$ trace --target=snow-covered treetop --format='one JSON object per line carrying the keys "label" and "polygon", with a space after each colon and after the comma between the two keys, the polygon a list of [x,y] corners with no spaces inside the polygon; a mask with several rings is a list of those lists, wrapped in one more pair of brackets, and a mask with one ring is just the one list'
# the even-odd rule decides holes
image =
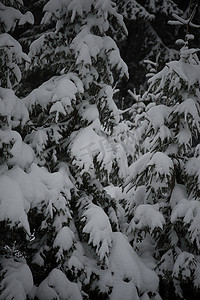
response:
{"label": "snow-covered treetop", "polygon": [[88,89],[92,81],[97,83],[103,80],[104,83],[112,84],[114,79],[111,70],[116,70],[122,76],[128,76],[128,72],[126,64],[121,59],[117,45],[111,37],[106,35],[109,30],[109,18],[114,18],[125,33],[127,32],[122,16],[118,13],[114,3],[109,0],[89,1],[59,1],[51,0],[44,7],[45,14],[42,20],[42,24],[49,24],[49,22],[56,22],[55,31],[49,32],[43,35],[33,43],[30,48],[30,55],[32,59],[32,66],[39,66],[46,67],[51,64],[58,75],[60,71],[65,72],[69,70],[76,72],[84,82],[86,89]]}
{"label": "snow-covered treetop", "polygon": [[[187,20],[175,14],[172,15],[177,20],[173,21],[169,21],[169,24],[176,25],[181,25],[186,26],[186,31],[185,40],[179,38],[175,43],[182,46],[179,53],[180,57],[179,61],[172,61],[166,64],[165,68],[160,72],[149,79],[150,86],[148,90],[153,91],[157,94],[161,92],[169,99],[169,94],[171,99],[176,98],[173,103],[178,102],[190,97],[191,95],[197,97],[199,93],[197,88],[200,84],[199,73],[199,66],[200,62],[197,54],[200,50],[200,49],[192,48],[189,47],[189,41],[194,39],[193,35],[189,33],[189,27],[191,26],[196,28],[200,28],[200,25],[196,25],[192,23],[192,20],[196,11],[196,6]],[[186,94],[182,93],[183,97],[177,95],[177,91],[181,89],[185,89]]]}
{"label": "snow-covered treetop", "polygon": [[128,70],[127,66],[121,57],[116,43],[113,38],[109,35],[111,28],[109,28],[112,19],[119,24],[117,31],[126,31],[122,16],[118,13],[115,3],[109,0],[102,1],[60,1],[50,0],[44,7],[45,14],[42,20],[42,24],[47,25],[51,22],[54,30],[45,33],[32,43],[30,47],[31,67],[33,69],[39,67],[49,69],[56,75],[64,74],[69,72],[81,80],[83,87],[83,92],[78,102],[87,100],[91,104],[95,103],[98,107],[100,120],[104,127],[113,130],[113,124],[119,122],[119,116],[113,101],[113,92],[112,87],[117,79],[124,76],[128,77]]}

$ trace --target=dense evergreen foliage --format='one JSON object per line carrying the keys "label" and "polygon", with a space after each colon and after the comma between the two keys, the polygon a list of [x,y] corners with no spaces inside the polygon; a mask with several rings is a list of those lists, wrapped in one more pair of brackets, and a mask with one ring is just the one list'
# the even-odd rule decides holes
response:
{"label": "dense evergreen foliage", "polygon": [[[198,299],[200,294],[199,225],[200,208],[199,203],[199,166],[200,76],[198,52],[194,35],[200,28],[196,23],[199,10],[194,1],[186,4],[179,1],[55,0],[28,1],[16,0],[2,0],[0,4],[0,200],[0,299],[34,300],[73,299],[153,300],[184,299]],[[147,67],[147,84],[142,61]],[[180,37],[177,41],[177,49],[173,45],[176,36]]]}

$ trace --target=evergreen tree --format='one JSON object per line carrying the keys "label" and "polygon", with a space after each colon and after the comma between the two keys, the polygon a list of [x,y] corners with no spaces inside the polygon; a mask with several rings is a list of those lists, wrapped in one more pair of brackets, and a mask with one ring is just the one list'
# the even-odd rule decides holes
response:
{"label": "evergreen tree", "polygon": [[0,299],[26,299],[27,295],[31,290],[33,286],[33,280],[31,272],[25,258],[22,254],[26,248],[25,244],[29,240],[30,234],[30,230],[27,217],[28,202],[23,199],[21,190],[16,182],[16,178],[12,178],[11,172],[17,169],[21,172],[33,162],[33,150],[23,142],[21,134],[26,123],[29,117],[28,112],[24,104],[15,94],[13,90],[21,79],[21,68],[25,62],[31,62],[27,55],[23,52],[20,44],[11,35],[16,25],[22,25],[26,22],[33,23],[33,17],[31,13],[22,14],[20,9],[23,4],[22,1],[4,1],[6,3],[0,2],[0,20],[1,24],[0,39],[0,230],[1,234],[0,249]]}
{"label": "evergreen tree", "polygon": [[[0,299],[75,299],[138,299],[159,299],[158,290],[158,278],[154,271],[145,265],[130,245],[123,231],[125,219],[124,202],[124,194],[118,185],[125,181],[128,167],[126,153],[132,151],[125,149],[129,141],[129,132],[127,124],[121,121],[121,115],[113,100],[113,88],[116,82],[116,77],[128,76],[127,67],[121,58],[116,43],[108,33],[112,34],[116,29],[110,29],[110,20],[115,20],[126,34],[126,30],[122,16],[118,13],[114,2],[109,0],[89,1],[70,0],[63,1],[51,0],[45,3],[42,22],[44,31],[30,46],[30,63],[27,57],[27,68],[33,72],[44,69],[55,75],[33,91],[22,100],[17,98],[10,89],[5,91],[8,98],[4,97],[5,89],[1,88],[1,116],[9,124],[2,124],[1,136],[2,163],[0,179],[0,216],[2,236],[0,270],[1,283],[0,288]],[[2,77],[5,83],[5,72]],[[16,131],[11,130],[16,127]]]}
{"label": "evergreen tree", "polygon": [[[127,64],[129,69],[129,74],[130,76],[129,81],[119,85],[121,92],[119,95],[119,99],[124,98],[125,107],[130,107],[130,104],[134,103],[133,99],[127,92],[128,88],[132,90],[136,88],[138,94],[142,88],[142,92],[144,92],[146,88],[146,83],[145,74],[146,70],[144,60],[154,59],[160,52],[160,63],[159,68],[161,69],[167,61],[178,58],[178,52],[174,45],[174,41],[177,36],[177,30],[173,30],[167,23],[167,20],[175,13],[179,15],[182,15],[184,9],[181,4],[176,1],[167,0],[163,1],[139,1],[119,1],[119,6],[125,18],[125,22],[128,29],[128,37],[120,45],[122,56]],[[118,104],[121,108],[121,103],[119,100]]]}
{"label": "evergreen tree", "polygon": [[[128,36],[119,45],[122,57],[128,65],[129,71],[129,78],[128,82],[123,81],[118,84],[120,91],[117,100],[117,105],[120,107],[130,107],[134,102],[133,98],[127,92],[128,88],[132,90],[136,89],[137,93],[144,92],[147,88],[148,85],[145,76],[146,70],[144,60],[153,60],[160,52],[160,58],[159,71],[163,68],[166,62],[171,60],[178,59],[178,48],[173,44],[178,37],[184,38],[184,32],[181,26],[171,27],[167,22],[172,16],[174,14],[185,16],[191,11],[198,2],[197,0],[183,1],[176,0],[158,1],[143,1],[137,0],[139,1],[119,1],[119,8],[125,19],[125,21],[128,31]],[[199,29],[196,28],[195,39],[191,43],[194,47],[198,47],[200,41],[199,38]],[[193,20],[198,23],[200,12],[199,7]],[[194,30],[192,29],[191,33],[194,34]]]}
{"label": "evergreen tree", "polygon": [[[129,218],[129,225],[127,229],[131,243],[144,255],[148,257],[149,261],[153,264],[160,278],[160,292],[164,299],[198,299],[200,290],[199,283],[199,270],[200,265],[199,256],[199,227],[197,219],[199,218],[199,193],[198,174],[199,148],[198,144],[200,112],[199,107],[199,61],[197,53],[200,49],[189,48],[189,42],[195,37],[187,32],[185,40],[179,39],[177,42],[181,47],[179,60],[170,62],[159,72],[149,79],[149,92],[154,95],[157,102],[146,107],[145,112],[137,119],[142,120],[139,125],[140,135],[144,140],[140,148],[140,157],[129,168],[131,174],[127,184],[129,199],[127,207]],[[175,21],[169,22],[173,24],[184,25],[188,28],[190,27],[199,28],[192,21],[195,13],[195,9],[186,20],[174,14]]]}

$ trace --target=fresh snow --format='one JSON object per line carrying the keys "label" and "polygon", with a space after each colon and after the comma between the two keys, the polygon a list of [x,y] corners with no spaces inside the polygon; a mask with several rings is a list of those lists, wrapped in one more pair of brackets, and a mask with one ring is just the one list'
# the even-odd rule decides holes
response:
{"label": "fresh snow", "polygon": [[[178,87],[180,87],[180,81],[181,79],[185,82],[187,83],[188,87],[190,87],[196,83],[200,84],[199,65],[197,64],[191,64],[187,62],[183,61],[173,61],[168,63],[167,63],[163,70],[156,74],[151,78],[149,79],[150,87],[151,88],[161,77],[161,79],[157,88],[156,89],[156,93],[160,91],[163,88],[165,79],[172,74],[171,79],[170,77],[171,84],[174,88],[174,90]],[[176,77],[177,82],[174,83],[173,81]]]}
{"label": "fresh snow", "polygon": [[99,118],[99,112],[96,104],[89,104],[88,101],[82,101],[82,103],[78,106],[78,110],[79,114],[83,120],[85,120],[89,122],[90,123],[94,121]]}
{"label": "fresh snow", "polygon": [[[200,249],[200,206],[199,197],[200,174],[199,146],[193,147],[193,138],[199,135],[200,125],[199,111],[200,83],[199,60],[196,53],[200,50],[187,48],[187,42],[195,37],[186,34],[186,41],[178,40],[177,44],[182,45],[179,61],[168,62],[162,71],[156,73],[157,63],[145,60],[151,67],[149,75],[149,90],[142,96],[130,92],[136,102],[131,109],[120,111],[114,101],[115,85],[123,76],[128,77],[128,69],[114,40],[118,38],[117,26],[121,28],[121,36],[128,33],[122,15],[118,13],[118,6],[111,0],[49,0],[44,6],[45,14],[41,23],[45,31],[31,44],[29,55],[23,53],[22,47],[9,33],[13,31],[16,25],[33,24],[33,15],[29,12],[23,14],[18,10],[0,3],[0,17],[3,32],[0,36],[1,60],[5,74],[0,83],[0,115],[1,122],[0,137],[1,164],[0,169],[0,220],[9,233],[2,245],[2,253],[0,265],[0,300],[8,299],[73,300],[89,298],[89,294],[112,300],[159,300],[159,274],[164,278],[168,275],[176,293],[182,298],[181,281],[192,281],[195,287],[200,287],[200,257],[196,254]],[[44,67],[52,62],[58,74],[34,90],[22,100],[17,97],[12,89],[20,82],[24,62],[30,70]],[[127,8],[136,19],[136,12],[150,20],[154,17],[135,1],[130,1],[120,7],[128,17]],[[161,11],[166,15],[173,10],[169,3],[163,3]],[[153,0],[146,6],[155,13],[159,11]],[[176,16],[176,24],[188,24],[189,20]],[[132,112],[132,121],[123,121],[123,114]],[[36,272],[40,273],[40,282],[34,283]],[[26,261],[26,245],[31,252]],[[25,239],[20,243],[21,230],[24,234]],[[143,99],[152,103],[145,106]],[[34,224],[35,212],[38,224]],[[175,53],[168,49],[169,56]],[[19,0],[18,4],[23,6],[23,1]],[[52,23],[51,30],[46,29]],[[109,21],[115,20],[114,26]]]}
{"label": "fresh snow", "polygon": [[104,259],[106,259],[106,263],[107,261],[107,257],[109,253],[109,248],[111,247],[112,243],[112,230],[108,217],[101,207],[98,206],[92,203],[91,203],[87,209],[83,214],[82,217],[82,221],[86,223],[83,229],[83,233],[85,233],[89,234],[89,239],[88,243],[94,245],[92,246],[96,248],[96,252],[99,256],[100,261]]}
{"label": "fresh snow", "polygon": [[53,104],[54,102],[54,106],[51,106],[50,113],[57,111],[65,115],[70,112],[71,103],[76,99],[76,94],[83,93],[83,86],[81,81],[75,73],[70,73],[59,76],[55,76],[48,81],[43,84],[38,88],[32,91],[28,96],[24,98],[24,104],[27,106],[28,110],[33,110],[34,106],[38,104],[45,110],[49,103]]}
{"label": "fresh snow", "polygon": [[[5,169],[4,173],[0,177],[0,217],[1,221],[7,220],[11,222],[10,226],[14,226],[23,227],[30,236],[30,230],[27,218],[27,214],[31,208],[37,207],[39,209],[45,202],[47,211],[52,218],[54,208],[65,211],[65,218],[70,217],[70,213],[65,210],[65,199],[60,193],[65,193],[69,200],[71,196],[70,190],[73,185],[66,172],[62,167],[58,172],[50,173],[45,169],[39,167],[33,163],[30,168],[29,173],[24,172],[18,165],[10,170]],[[63,229],[57,237],[55,245],[59,244],[59,236],[63,234],[67,230]],[[58,231],[61,230],[60,225],[57,225],[55,220],[55,226]],[[63,249],[66,249],[66,244],[63,244]]]}
{"label": "fresh snow", "polygon": [[183,198],[174,208],[172,211],[171,218],[171,223],[175,223],[181,220],[187,225],[188,225],[188,233],[190,237],[192,242],[196,241],[195,242],[198,248],[199,249],[200,249],[200,245],[199,241],[200,235],[200,227],[199,223],[200,213],[200,205],[198,201],[185,199]]}
{"label": "fresh snow", "polygon": [[18,21],[19,26],[20,25],[24,25],[26,22],[32,24],[34,23],[34,18],[31,12],[27,12],[23,15],[19,10],[14,8],[10,6],[5,6],[2,2],[0,5],[0,19],[2,24],[3,22],[5,32],[13,31],[15,28]]}
{"label": "fresh snow", "polygon": [[90,125],[80,130],[76,133],[74,132],[72,136],[73,140],[70,144],[69,148],[71,152],[72,157],[74,158],[73,163],[79,167],[79,168],[83,168],[82,172],[94,173],[94,167],[93,160],[95,156],[97,156],[97,160],[102,163],[104,169],[107,170],[108,174],[111,172],[113,160],[115,159],[118,161],[119,167],[119,173],[124,177],[127,172],[128,167],[125,153],[124,149],[121,144],[113,143],[111,139],[110,141],[104,137],[102,130],[101,132],[100,124],[97,111],[95,106],[89,105],[84,109],[83,114],[83,118],[89,121],[93,121]]}
{"label": "fresh snow", "polygon": [[63,257],[63,253],[64,251],[68,251],[72,248],[74,241],[75,237],[73,232],[72,232],[70,228],[65,226],[66,227],[62,227],[60,231],[58,233],[54,241],[53,246],[55,248],[59,247],[57,248],[59,249],[57,253],[56,252],[56,257],[59,259]]}
{"label": "fresh snow", "polygon": [[187,198],[187,194],[185,186],[180,184],[176,184],[172,192],[171,198],[170,201],[171,208],[173,209],[179,202],[180,201]]}
{"label": "fresh snow", "polygon": [[147,112],[147,116],[149,119],[149,127],[152,126],[156,129],[157,129],[165,125],[165,120],[168,118],[171,111],[171,108],[164,105],[158,105],[150,108]]}
{"label": "fresh snow", "polygon": [[36,292],[36,297],[40,300],[51,300],[49,299],[64,300],[68,299],[71,300],[82,300],[82,297],[79,289],[78,284],[70,282],[65,275],[61,270],[55,268],[51,271],[47,277],[39,286]]}
{"label": "fresh snow", "polygon": [[[21,73],[20,69],[18,65],[24,62],[30,63],[30,59],[29,56],[22,51],[22,48],[18,41],[15,40],[10,34],[6,33],[2,33],[1,35],[0,33],[0,47],[2,50],[2,57],[4,61],[3,62],[4,69],[7,74],[7,85],[10,89],[11,88],[17,84],[21,79]],[[12,84],[9,77],[14,76],[14,78]]]}
{"label": "fresh snow", "polygon": [[8,148],[8,157],[7,162],[8,160],[8,165],[13,166],[17,165],[23,168],[28,166],[32,163],[34,158],[34,154],[33,150],[30,146],[23,142],[20,134],[16,131],[10,130],[11,129],[1,130],[0,128],[0,149],[4,149],[3,148],[6,144]]}
{"label": "fresh snow", "polygon": [[28,294],[30,293],[33,287],[33,279],[32,274],[30,269],[26,263],[25,259],[21,259],[5,258],[1,258],[1,264],[2,268],[0,272],[0,275],[6,276],[1,280],[0,285],[1,294],[0,296],[0,300],[5,300],[5,299],[9,300],[13,299],[14,300],[23,300],[27,299]]}
{"label": "fresh snow", "polygon": [[133,230],[139,230],[145,227],[149,228],[151,234],[154,230],[155,229],[163,229],[163,225],[165,224],[165,220],[162,214],[162,213],[159,212],[159,205],[155,204],[156,205],[145,204],[142,204],[138,205],[134,213],[134,217],[131,222],[130,225]]}
{"label": "fresh snow", "polygon": [[158,173],[158,178],[163,175],[167,174],[171,175],[170,174],[174,167],[173,168],[173,163],[171,159],[168,156],[161,152],[156,152],[151,158],[149,162],[147,164],[148,167],[154,166],[155,168],[155,172],[153,169],[152,173]]}
{"label": "fresh snow", "polygon": [[8,176],[5,175],[0,177],[0,221],[8,221],[9,226],[23,227],[28,235],[29,233],[30,235],[30,230],[29,225],[24,207],[24,199],[21,190],[16,182],[8,177]]}
{"label": "fresh snow", "polygon": [[137,288],[142,293],[146,291],[149,292],[156,292],[158,284],[158,278],[156,274],[150,269],[144,265],[144,264],[128,242],[127,238],[121,233],[117,232],[113,234],[113,246],[110,258],[111,269],[114,271],[114,287],[109,299],[113,300],[118,299],[139,299],[137,292]]}

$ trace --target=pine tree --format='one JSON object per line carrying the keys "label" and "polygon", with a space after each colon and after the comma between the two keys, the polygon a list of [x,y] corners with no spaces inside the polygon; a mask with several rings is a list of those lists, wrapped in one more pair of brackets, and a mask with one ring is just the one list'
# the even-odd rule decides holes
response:
{"label": "pine tree", "polygon": [[[177,36],[177,30],[167,24],[167,20],[174,14],[182,15],[185,8],[183,3],[175,0],[173,1],[169,0],[161,1],[154,0],[148,1],[127,1],[119,1],[119,8],[123,15],[128,29],[128,36],[120,45],[122,56],[127,64],[129,69],[129,73],[130,77],[128,82],[124,82],[119,85],[120,90],[119,99],[124,98],[125,107],[130,107],[130,104],[134,103],[133,99],[127,92],[128,88],[132,90],[136,89],[137,93],[142,89],[143,93],[147,87],[147,82],[145,77],[146,71],[144,60],[153,60],[160,52],[160,59],[159,70],[161,70],[167,61],[174,59],[178,59],[178,52],[174,45],[174,40]],[[121,102],[118,100],[118,106],[121,107]]]}
{"label": "pine tree", "polygon": [[0,251],[0,299],[26,299],[27,295],[31,290],[33,286],[33,280],[31,271],[23,254],[26,248],[26,243],[30,238],[30,228],[28,223],[27,214],[28,202],[24,202],[21,190],[15,179],[12,178],[12,171],[17,169],[21,172],[31,164],[33,160],[33,150],[23,142],[22,133],[24,127],[29,117],[28,112],[24,104],[15,94],[14,89],[21,79],[21,69],[25,62],[30,62],[28,56],[23,52],[20,44],[11,35],[16,25],[22,25],[27,22],[33,23],[33,17],[31,13],[22,14],[20,9],[23,4],[22,1],[4,1],[7,3],[0,2],[0,18],[1,22],[0,41],[0,166],[0,230],[1,234]]}
{"label": "pine tree", "polygon": [[[144,247],[149,247],[148,257],[150,262],[153,263],[160,278],[160,292],[164,299],[198,299],[199,293],[199,228],[197,219],[199,215],[198,184],[198,147],[200,113],[199,106],[199,61],[197,53],[200,49],[189,48],[189,42],[195,37],[187,32],[184,40],[180,39],[176,42],[182,46],[180,50],[180,60],[167,63],[164,69],[149,79],[149,92],[156,96],[157,104],[146,108],[140,128],[141,136],[145,137],[141,151],[142,155],[128,168],[132,174],[127,182],[129,191],[129,199],[127,207],[129,214],[129,222],[128,231],[130,240],[134,247],[138,248],[142,254],[146,255]],[[175,21],[171,21],[170,24],[186,25],[187,29],[191,27],[199,27],[191,22],[195,13],[195,9],[187,19],[174,15]]]}
{"label": "pine tree", "polygon": [[[17,115],[18,120],[22,119],[23,129],[17,127],[16,133],[11,135],[4,129],[2,133],[3,139],[1,145],[5,163],[1,169],[0,206],[3,236],[1,268],[0,299],[68,299],[133,299],[160,299],[157,293],[158,276],[142,262],[130,245],[123,231],[125,219],[124,202],[124,194],[119,186],[127,175],[127,160],[125,147],[130,134],[127,124],[121,121],[121,115],[113,100],[113,88],[116,82],[116,75],[120,78],[128,75],[127,68],[120,56],[116,42],[109,36],[110,20],[114,19],[126,34],[126,28],[114,2],[108,1],[61,1],[51,0],[45,3],[43,20],[44,33],[31,44],[29,55],[32,63],[26,66],[33,72],[46,69],[55,75],[30,93],[23,100],[19,100],[26,114],[24,119]],[[14,287],[18,283],[18,293],[13,295]],[[110,28],[110,35],[116,30]],[[16,104],[13,111],[18,112]]]}

